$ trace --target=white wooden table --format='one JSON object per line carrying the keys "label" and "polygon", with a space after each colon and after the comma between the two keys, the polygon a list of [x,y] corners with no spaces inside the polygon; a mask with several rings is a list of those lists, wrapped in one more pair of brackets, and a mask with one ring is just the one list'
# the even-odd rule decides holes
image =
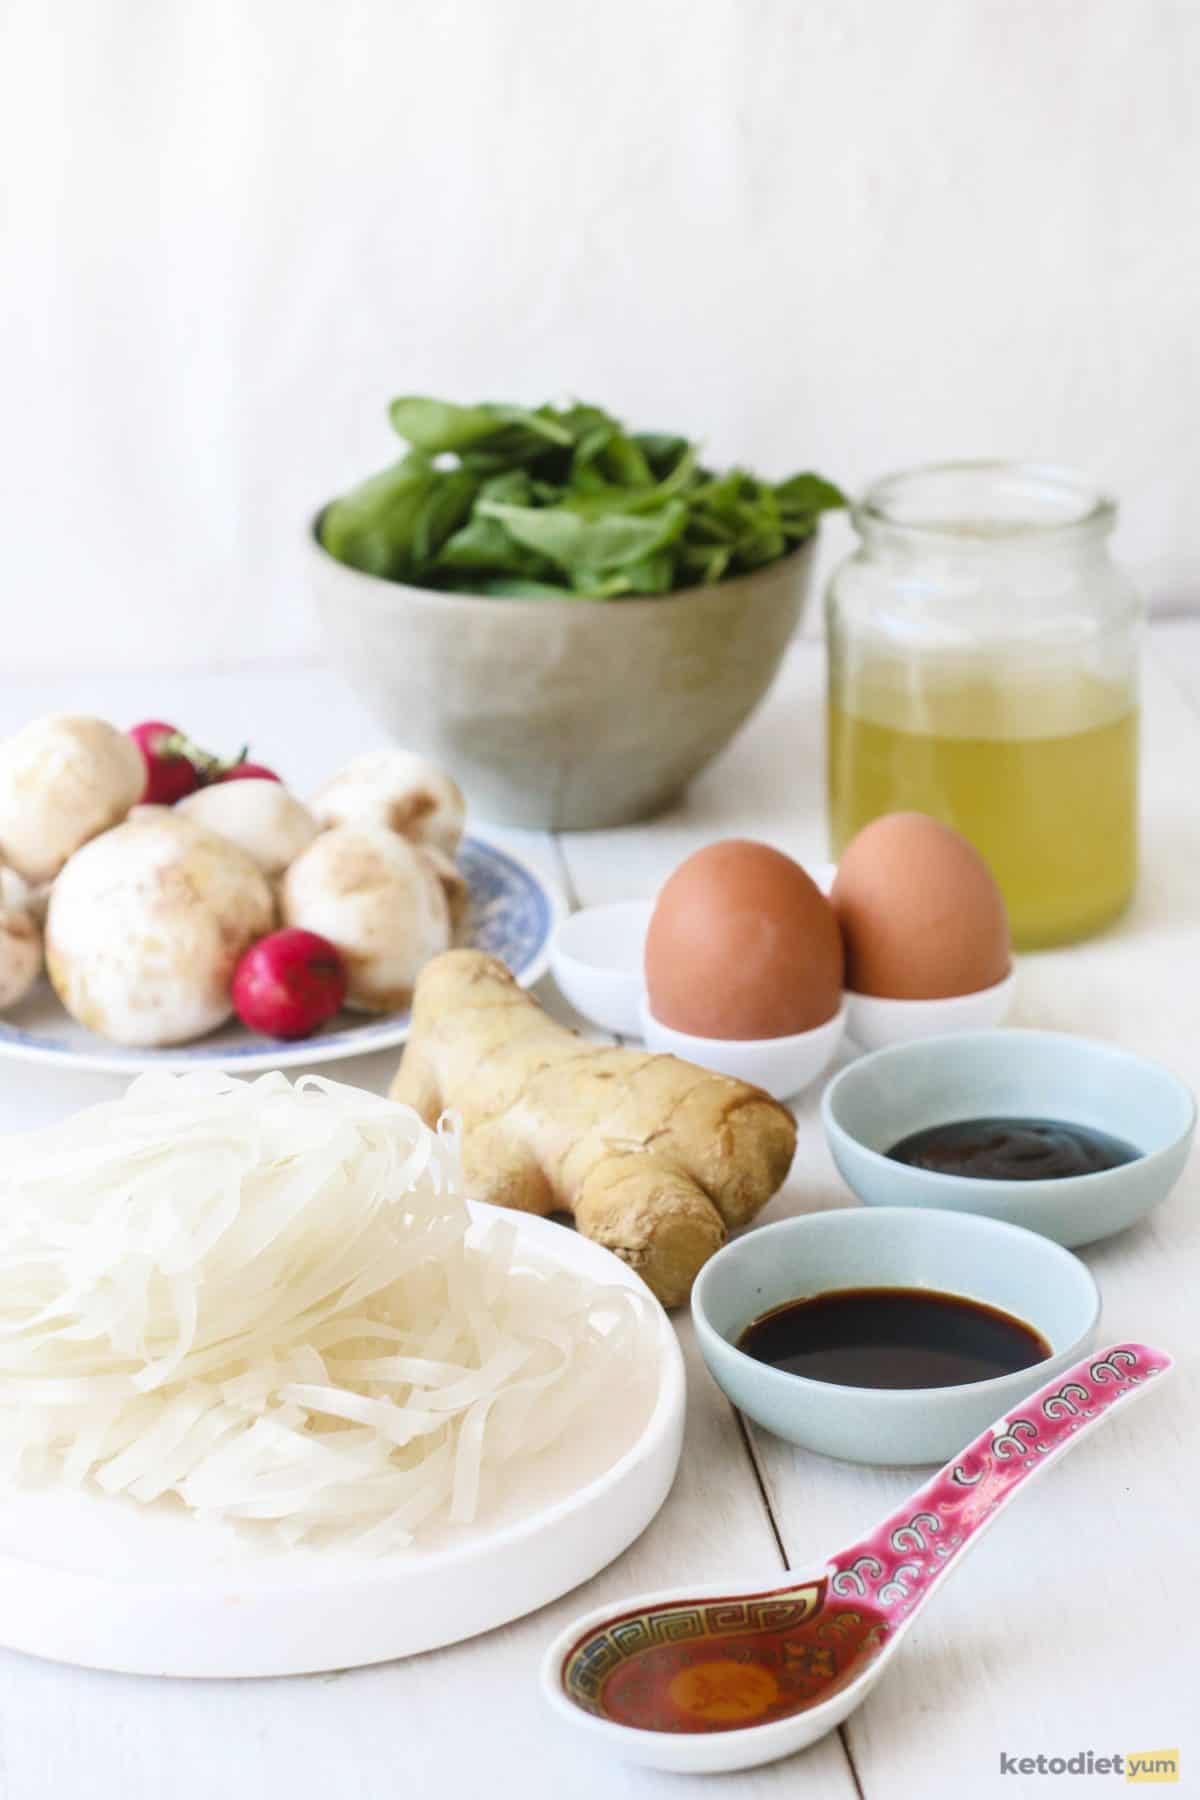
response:
{"label": "white wooden table", "polygon": [[[544,1644],[575,1612],[638,1590],[697,1580],[773,1578],[786,1559],[834,1548],[891,1508],[915,1482],[911,1473],[839,1466],[743,1426],[708,1378],[679,1319],[690,1368],[690,1414],[679,1481],[656,1523],[613,1567],[554,1606],[490,1636],[402,1663],[323,1677],[251,1683],[173,1683],[82,1672],[0,1652],[0,1797],[13,1800],[347,1800],[518,1792],[533,1799],[669,1793],[685,1780],[604,1763],[543,1712],[534,1677]],[[1108,1426],[1001,1523],[915,1631],[883,1683],[840,1733],[786,1764],[718,1780],[730,1797],[810,1792],[828,1800],[903,1800],[1046,1792],[1046,1775],[1001,1774],[1000,1757],[1181,1748],[1184,1792],[1198,1780],[1195,1681],[1200,1582],[1194,1545],[1200,1253],[1195,1167],[1148,1223],[1084,1253],[1104,1291],[1106,1336],[1150,1339],[1174,1351],[1180,1368],[1169,1386]],[[1156,625],[1146,686],[1144,875],[1136,908],[1121,928],[1086,946],[1021,959],[1018,1021],[1093,1034],[1161,1058],[1200,1087],[1200,623]],[[500,831],[582,904],[648,894],[687,852],[723,834],[759,835],[802,857],[823,856],[820,649],[800,643],[758,720],[671,816],[628,831],[559,837]],[[215,746],[250,742],[303,792],[377,734],[337,681],[317,669],[261,668],[207,676],[65,677],[0,685],[0,731],[49,709],[95,710],[125,724],[145,716],[170,717]],[[61,1076],[6,1063],[0,1073],[0,1129],[46,1121],[114,1091],[108,1076]],[[765,1217],[851,1203],[828,1159],[811,1096],[799,1109],[800,1143],[791,1178]],[[340,1065],[342,1077],[382,1089],[395,1061],[389,1054]]]}

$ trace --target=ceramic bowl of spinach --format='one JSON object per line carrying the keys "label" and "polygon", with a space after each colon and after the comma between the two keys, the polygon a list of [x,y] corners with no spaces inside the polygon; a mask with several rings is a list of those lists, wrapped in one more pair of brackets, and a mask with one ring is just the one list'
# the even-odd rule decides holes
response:
{"label": "ceramic bowl of spinach", "polygon": [[684,437],[629,430],[597,406],[461,406],[424,397],[394,400],[390,420],[406,451],[392,465],[324,507],[313,524],[317,603],[328,645],[386,730],[452,767],[481,814],[510,823],[568,828],[627,823],[669,804],[747,719],[774,676],[806,597],[820,516],[844,502],[836,486],[809,472],[772,484],[740,469],[716,473]]}

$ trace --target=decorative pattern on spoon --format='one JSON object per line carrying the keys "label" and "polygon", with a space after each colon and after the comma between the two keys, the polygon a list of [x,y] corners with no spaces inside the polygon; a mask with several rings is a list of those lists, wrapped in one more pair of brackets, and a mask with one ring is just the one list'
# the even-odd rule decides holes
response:
{"label": "decorative pattern on spoon", "polygon": [[672,1733],[725,1732],[789,1717],[824,1702],[860,1678],[899,1637],[941,1579],[1029,1478],[1041,1472],[1120,1402],[1172,1365],[1170,1356],[1144,1345],[1125,1342],[1085,1359],[1029,1396],[1018,1412],[999,1420],[864,1538],[836,1554],[822,1573],[806,1581],[751,1594],[696,1598],[636,1607],[594,1625],[571,1645],[561,1663],[561,1687],[576,1706],[595,1717],[634,1729]]}

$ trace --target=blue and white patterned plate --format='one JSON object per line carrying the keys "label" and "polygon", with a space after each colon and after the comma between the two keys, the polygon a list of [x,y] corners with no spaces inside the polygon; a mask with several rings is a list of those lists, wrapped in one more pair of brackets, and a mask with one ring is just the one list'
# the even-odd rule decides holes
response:
{"label": "blue and white patterned plate", "polygon": [[[0,1055],[67,1068],[134,1074],[153,1068],[179,1069],[201,1067],[249,1073],[268,1069],[298,1067],[362,1055],[400,1045],[409,1036],[409,1012],[381,1016],[343,1012],[308,1039],[286,1042],[266,1038],[247,1029],[237,1019],[196,1043],[161,1049],[137,1050],[109,1043],[69,1017],[45,981],[19,1006],[0,1019]],[[468,914],[456,942],[487,951],[506,963],[523,986],[532,985],[548,967],[550,940],[564,909],[559,896],[521,857],[470,836],[461,843],[458,860],[469,887]]]}

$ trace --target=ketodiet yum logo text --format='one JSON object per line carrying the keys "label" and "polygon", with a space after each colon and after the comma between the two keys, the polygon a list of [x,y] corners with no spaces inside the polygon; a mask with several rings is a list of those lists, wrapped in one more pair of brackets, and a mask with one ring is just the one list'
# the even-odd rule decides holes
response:
{"label": "ketodiet yum logo text", "polygon": [[1070,1756],[1021,1755],[1000,1752],[1000,1773],[1016,1775],[1108,1775],[1139,1783],[1158,1783],[1179,1782],[1180,1752],[1174,1749],[1145,1752],[1099,1755],[1091,1751],[1080,1751]]}

